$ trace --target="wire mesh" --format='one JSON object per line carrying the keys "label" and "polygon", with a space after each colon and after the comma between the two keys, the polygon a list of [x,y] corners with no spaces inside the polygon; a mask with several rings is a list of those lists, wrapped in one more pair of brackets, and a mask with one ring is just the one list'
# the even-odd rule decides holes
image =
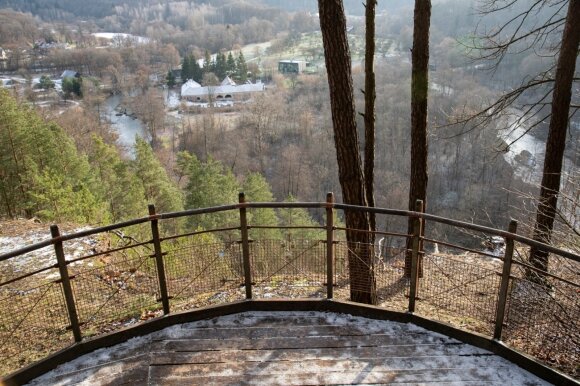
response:
{"label": "wire mesh", "polygon": [[417,312],[428,316],[457,326],[461,328],[474,331],[491,336],[493,332],[501,274],[502,262],[498,259],[489,259],[474,255],[463,255],[459,256],[427,254],[423,260],[423,277],[419,280]]}
{"label": "wire mesh", "polygon": [[[389,247],[381,248],[380,254],[375,245],[355,244],[342,241],[335,244],[335,281],[336,285],[335,294],[336,299],[351,300],[351,288],[363,292],[368,292],[368,288],[374,288],[377,305],[391,310],[404,311],[408,309],[408,298],[409,280],[404,277],[404,249]],[[355,269],[359,269],[359,275],[351,275],[351,264],[349,264],[349,258],[356,260]],[[364,278],[361,280],[356,278],[369,273],[372,273],[374,284]]]}
{"label": "wire mesh", "polygon": [[[69,322],[61,285],[54,282],[48,282],[42,277],[32,277],[28,280],[16,282],[9,285],[0,287],[0,341],[0,375],[6,374],[47,356],[71,344],[73,335],[67,329]],[[45,284],[38,285],[39,281]]]}
{"label": "wire mesh", "polygon": [[[146,223],[106,233],[64,241],[63,245],[82,331],[85,338],[162,315],[150,223]],[[580,315],[578,274],[580,263],[551,255],[548,273],[533,276],[523,264],[528,263],[527,247],[517,244],[508,293],[503,339],[507,344],[575,377],[579,377],[580,349]],[[492,336],[502,269],[502,260],[494,257],[503,255],[504,251],[500,238],[462,230],[458,238],[438,245],[434,235],[423,241],[428,245],[422,261],[423,272],[418,282],[417,312],[423,316]],[[244,272],[238,210],[225,213],[204,215],[195,221],[183,218],[160,222],[163,236],[169,237],[161,243],[172,312],[245,299]],[[67,310],[57,269],[51,267],[56,263],[54,248],[49,247],[0,263],[0,342],[0,371],[5,374],[72,343]],[[292,210],[278,211],[286,223],[279,229],[269,225],[249,227],[250,242],[249,247],[254,298],[324,298],[326,294],[327,256],[326,231],[305,216],[306,211]],[[409,279],[404,276],[406,234],[391,234],[396,240],[379,242],[375,245],[345,242],[344,228],[340,227],[334,233],[334,298],[350,300],[353,293],[372,295],[379,306],[396,311],[406,311],[409,303]],[[248,210],[250,222],[272,213]],[[220,232],[203,230],[209,225],[223,226]],[[191,233],[179,235],[185,224],[190,225]],[[462,255],[453,255],[452,249],[462,250]]]}
{"label": "wire mesh", "polygon": [[263,240],[255,241],[250,244],[250,254],[252,269],[252,277],[254,282],[253,293],[256,298],[326,298],[326,242],[321,240],[293,239],[291,241],[273,240]]}
{"label": "wire mesh", "polygon": [[[565,280],[543,275],[539,272],[533,272],[521,265],[515,264],[512,269],[503,334],[503,340],[508,344],[531,355],[550,366],[555,367],[577,378],[580,377],[580,308],[578,274],[580,270],[580,264],[551,254],[549,262],[549,273]],[[518,261],[527,261],[527,248],[518,248]]]}
{"label": "wire mesh", "polygon": [[[202,230],[209,231],[217,230],[212,234],[221,241],[228,242],[232,242],[239,239],[240,235],[238,230],[240,226],[240,215],[238,210],[229,210],[210,213],[198,214],[181,219],[163,220],[160,226],[162,235],[175,234],[180,229],[188,229],[192,231],[198,231]],[[217,231],[222,229],[229,229],[230,230]],[[173,232],[172,227],[175,229]]]}
{"label": "wire mesh", "polygon": [[[21,281],[18,279],[36,271],[51,267],[56,264],[56,259],[54,251],[54,247],[51,245],[46,247],[24,254],[8,260],[0,262],[0,283],[4,283],[9,281],[16,280]],[[45,278],[58,277],[58,271],[55,277],[53,272],[48,270],[33,276],[37,278]]]}
{"label": "wire mesh", "polygon": [[161,314],[160,309],[157,273],[153,256],[153,248],[151,244],[140,245],[149,237],[146,227],[140,226],[125,229],[121,231],[103,235],[107,240],[103,242],[98,256],[90,257],[69,265],[69,272],[79,320],[83,337],[89,337],[128,326]]}
{"label": "wire mesh", "polygon": [[244,281],[241,245],[236,242],[218,242],[206,243],[206,236],[194,236],[181,239],[162,242],[162,248],[166,253],[164,260],[168,290],[172,310],[184,310],[243,299],[245,293],[241,287]]}

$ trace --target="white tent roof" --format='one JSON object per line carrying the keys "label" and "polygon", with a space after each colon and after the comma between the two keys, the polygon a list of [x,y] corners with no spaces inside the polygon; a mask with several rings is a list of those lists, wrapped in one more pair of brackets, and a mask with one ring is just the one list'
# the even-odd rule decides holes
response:
{"label": "white tent roof", "polygon": [[182,97],[199,97],[206,96],[210,94],[215,95],[231,95],[239,93],[261,92],[265,90],[264,84],[260,82],[260,83],[251,84],[233,85],[226,85],[203,87],[196,83],[199,87],[186,87],[187,83],[182,86],[181,93]]}
{"label": "white tent roof", "polygon": [[189,93],[193,90],[197,88],[201,88],[201,85],[193,80],[191,79],[182,85],[181,90],[181,94],[184,95],[188,94]]}
{"label": "white tent roof", "polygon": [[226,76],[221,83],[221,86],[225,86],[229,85],[230,86],[234,86],[237,84],[228,76]]}

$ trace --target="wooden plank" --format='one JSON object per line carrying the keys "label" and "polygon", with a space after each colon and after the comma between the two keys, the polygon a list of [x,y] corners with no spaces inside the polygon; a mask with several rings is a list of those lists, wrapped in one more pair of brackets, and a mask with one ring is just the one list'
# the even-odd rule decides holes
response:
{"label": "wooden plank", "polygon": [[149,385],[167,385],[176,381],[182,384],[203,384],[204,386],[213,385],[238,384],[260,385],[269,384],[298,385],[341,384],[381,384],[416,383],[439,384],[443,382],[470,382],[479,384],[505,382],[509,383],[508,372],[496,368],[484,367],[486,368],[430,369],[391,370],[382,371],[367,370],[363,367],[356,369],[342,369],[330,370],[323,372],[293,372],[272,373],[268,367],[262,374],[235,374],[219,375],[215,374],[203,375],[192,373],[177,373],[163,367],[151,367]]}
{"label": "wooden plank", "polygon": [[[346,314],[320,311],[251,311],[253,312],[241,313],[235,315],[225,316],[183,324],[181,328],[203,328],[220,327],[275,326],[280,325],[285,326],[314,325],[318,326],[331,325],[336,325],[335,320],[340,320],[341,324],[347,323],[351,325],[363,326],[376,325],[377,320],[367,318],[360,316],[354,316]],[[266,303],[269,307],[274,305],[265,300],[254,300],[254,304]],[[406,323],[396,322],[391,322],[388,324],[397,325],[395,324],[406,325]]]}
{"label": "wooden plank", "polygon": [[[348,374],[344,374],[344,381],[332,382],[324,376],[319,374],[301,374],[296,376],[276,377],[264,376],[243,378],[229,377],[221,377],[214,379],[177,380],[164,380],[163,383],[150,383],[150,385],[178,386],[189,385],[194,385],[200,382],[207,386],[218,385],[230,386],[241,385],[277,385],[300,386],[337,385],[353,384],[366,385],[374,385],[378,386],[395,384],[398,386],[444,386],[497,385],[492,381],[483,381],[479,380],[473,381],[462,381],[452,382],[430,381],[426,380],[422,382],[393,382],[385,383],[375,382],[374,379],[364,379],[355,383],[351,382],[349,384],[349,379],[356,377]],[[339,375],[332,377],[336,379]]]}
{"label": "wooden plank", "polygon": [[[137,344],[134,340],[131,344],[123,343],[116,346],[114,350],[108,350],[107,355],[98,355],[103,350],[101,349],[96,350],[89,354],[94,358],[92,361],[85,361],[73,360],[67,363],[66,368],[66,372],[71,374],[77,372],[87,369],[97,368],[115,364],[124,361],[130,362],[148,359],[150,342],[145,338],[133,338],[138,339],[143,343]],[[54,370],[55,374],[63,373],[62,367],[61,369]]]}
{"label": "wooden plank", "polygon": [[151,365],[180,364],[192,364],[234,362],[246,361],[251,362],[261,362],[268,361],[274,358],[279,361],[296,361],[300,362],[312,360],[353,359],[363,360],[368,359],[376,359],[394,357],[411,357],[416,358],[437,356],[460,355],[466,356],[475,355],[494,355],[484,350],[465,344],[430,344],[426,345],[407,345],[375,347],[349,347],[341,349],[332,348],[312,349],[277,350],[230,350],[216,351],[155,353],[151,358]]}
{"label": "wooden plank", "polygon": [[134,385],[147,385],[149,381],[149,366],[144,366],[142,367],[136,368],[129,371],[125,371],[112,377],[108,376],[101,377],[97,379],[87,379],[80,383],[81,385],[102,386]]}
{"label": "wooden plank", "polygon": [[190,323],[183,324],[181,328],[188,329],[194,329],[218,327],[229,327],[270,326],[276,326],[278,325],[287,326],[291,325],[296,326],[316,326],[333,325],[329,322],[327,317],[312,315],[304,315],[304,313],[294,315],[290,312],[282,312],[283,315],[269,314],[263,315],[243,314],[239,314],[234,318],[222,317]]}
{"label": "wooden plank", "polygon": [[[79,370],[67,371],[60,373],[49,378],[39,378],[35,381],[31,382],[30,385],[64,384],[89,384],[93,385],[120,384],[124,378],[127,382],[140,379],[144,380],[148,379],[149,365],[149,354],[145,353],[134,357],[125,358],[121,360],[113,361],[90,367],[86,367]],[[120,379],[118,383],[111,381]]]}
{"label": "wooden plank", "polygon": [[242,338],[223,340],[186,339],[155,341],[151,342],[151,352],[158,352],[169,351],[178,352],[205,351],[231,349],[253,350],[262,349],[281,349],[324,348],[363,347],[373,347],[399,345],[428,344],[442,344],[456,342],[450,338],[443,336],[424,333],[414,333],[403,335],[387,335],[359,336],[285,338],[251,339]]}
{"label": "wooden plank", "polygon": [[339,325],[313,326],[284,326],[272,327],[268,326],[258,327],[231,327],[194,329],[190,328],[184,329],[172,329],[153,334],[152,340],[177,339],[223,339],[246,338],[250,339],[284,337],[330,336],[356,336],[369,335],[375,333],[380,333],[383,335],[397,335],[421,331],[413,326],[409,326],[400,324],[385,331],[377,331],[377,329],[367,329],[352,325],[345,326]]}
{"label": "wooden plank", "polygon": [[359,360],[346,359],[320,360],[312,360],[307,363],[295,361],[280,361],[274,356],[270,361],[262,362],[242,362],[187,364],[151,366],[151,379],[159,377],[177,377],[234,375],[285,374],[297,374],[305,371],[325,373],[330,372],[348,371],[352,372],[369,371],[382,373],[396,371],[451,369],[462,369],[468,371],[474,368],[485,368],[507,366],[507,362],[500,361],[498,357],[490,356],[467,357],[463,356],[447,356],[423,357],[419,360],[409,357],[398,358],[400,357]]}

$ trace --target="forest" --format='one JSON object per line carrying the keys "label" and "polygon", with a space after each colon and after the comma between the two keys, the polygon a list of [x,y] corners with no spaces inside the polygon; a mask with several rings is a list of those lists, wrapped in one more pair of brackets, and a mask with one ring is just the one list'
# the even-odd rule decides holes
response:
{"label": "forest", "polygon": [[[336,193],[341,201],[327,78],[323,71],[287,78],[272,71],[275,56],[299,50],[306,38],[317,34],[318,20],[296,4],[286,9],[277,1],[176,1],[163,4],[144,0],[97,2],[90,7],[81,7],[79,2],[53,4],[49,1],[38,0],[24,3],[3,1],[0,5],[19,11],[0,10],[0,17],[12,23],[0,23],[2,46],[17,51],[17,47],[30,46],[39,40],[74,43],[74,49],[54,49],[37,54],[31,63],[54,67],[54,73],[73,68],[86,75],[78,108],[55,112],[35,108],[34,93],[24,90],[22,95],[2,91],[2,217],[38,217],[45,221],[72,221],[96,224],[117,221],[145,214],[146,203],[155,203],[162,212],[235,202],[238,190],[255,191],[256,200],[320,200],[328,190]],[[547,105],[531,112],[526,108],[552,88],[541,85],[519,96],[509,109],[463,122],[464,117],[477,114],[508,90],[517,88],[553,66],[555,58],[526,49],[505,56],[497,66],[478,57],[468,39],[475,34],[474,25],[499,25],[509,17],[502,13],[476,14],[473,2],[434,2],[431,23],[429,107],[429,186],[429,212],[500,227],[513,217],[532,228],[536,196],[539,191],[538,167],[529,166],[542,159],[525,149],[510,153],[511,137],[505,133],[515,121],[526,129],[526,137],[535,144],[546,140],[548,122],[542,115]],[[378,4],[376,37],[384,40],[384,52],[376,57],[376,119],[375,200],[378,207],[407,208],[411,142],[411,80],[412,8],[401,3]],[[219,58],[237,57],[246,44],[270,41],[269,59],[248,61],[248,71],[269,83],[266,93],[228,115],[214,109],[192,112],[178,122],[162,120],[164,107],[160,89],[150,77],[164,78],[167,71],[183,64],[183,71],[212,52]],[[131,108],[148,127],[151,141],[138,140],[133,160],[116,144],[116,134],[103,120],[99,112],[108,92],[121,93]],[[576,205],[579,121],[573,110],[566,148],[567,168],[562,205]],[[102,31],[127,32],[155,39],[150,44],[102,49],[88,33]],[[346,2],[346,10],[351,13],[353,56],[365,49],[355,37],[364,35],[363,7]],[[364,111],[364,71],[362,58],[353,64],[356,111]],[[567,209],[564,223],[575,229],[575,215]],[[12,71],[27,76],[26,65],[16,63]],[[216,176],[214,185],[205,177],[198,181],[200,170]],[[550,16],[551,10],[539,9],[538,22]],[[364,138],[361,114],[357,118],[360,138]],[[378,224],[382,227],[402,227],[406,224]],[[445,230],[427,229],[435,235]],[[571,105],[577,105],[577,91]],[[156,143],[157,131],[163,137]]]}

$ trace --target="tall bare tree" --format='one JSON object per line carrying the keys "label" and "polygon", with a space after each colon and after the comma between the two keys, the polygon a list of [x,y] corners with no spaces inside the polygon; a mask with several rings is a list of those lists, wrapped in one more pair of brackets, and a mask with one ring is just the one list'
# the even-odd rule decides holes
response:
{"label": "tall bare tree", "polygon": [[[473,43],[468,47],[474,60],[488,62],[487,69],[495,73],[507,56],[533,50],[538,57],[547,58],[551,56],[556,58],[561,44],[560,34],[566,22],[566,9],[570,0],[536,0],[531,2],[527,0],[479,0],[480,4],[479,10],[482,20],[486,17],[515,9],[515,14],[510,15],[502,25],[489,29],[485,23],[478,23]],[[551,114],[549,98],[554,89],[556,64],[555,60],[533,76],[526,75],[519,86],[514,87],[474,114],[467,114],[454,121],[462,126],[462,130],[457,135],[491,126],[496,118],[501,115],[510,115],[510,108],[517,104],[523,109],[522,114],[515,123],[515,127],[527,126],[526,133],[549,119]],[[505,146],[508,148],[522,136]],[[575,105],[574,113],[580,108]]]}
{"label": "tall bare tree", "polygon": [[[556,70],[554,89],[552,98],[549,130],[546,147],[542,181],[539,202],[538,202],[533,239],[550,244],[553,225],[557,210],[558,198],[560,187],[561,175],[569,117],[572,87],[580,39],[580,0],[570,0],[567,13]],[[545,272],[548,268],[548,252],[532,246],[530,253],[530,262],[536,267]]]}
{"label": "tall bare tree", "polygon": [[[535,240],[547,243],[551,242],[554,220],[556,216],[567,129],[569,117],[578,111],[580,107],[571,105],[573,84],[580,79],[574,74],[578,51],[578,41],[580,37],[580,10],[579,0],[537,0],[530,2],[526,0],[480,0],[482,4],[481,11],[483,16],[499,13],[515,7],[516,13],[510,16],[504,24],[484,33],[476,39],[472,47],[477,54],[476,59],[492,60],[491,68],[495,71],[506,56],[513,53],[518,54],[528,50],[534,50],[538,56],[546,57],[553,56],[555,60],[535,76],[527,76],[519,86],[505,93],[479,112],[459,121],[459,123],[474,123],[469,130],[474,130],[491,124],[493,119],[502,114],[510,114],[510,109],[515,104],[522,106],[522,114],[515,123],[513,127],[526,127],[525,133],[506,145],[507,149],[531,130],[549,119],[549,128],[540,193],[536,213],[533,236]],[[544,272],[548,267],[548,254],[540,249],[532,248],[530,252],[530,263]],[[531,280],[542,278],[529,271]]]}
{"label": "tall bare tree", "polygon": [[[431,6],[431,0],[415,0],[412,58],[411,103],[411,170],[409,194],[409,210],[415,210],[415,200],[423,200],[425,206],[428,178],[427,157],[428,153],[427,132],[428,83],[429,41]],[[405,261],[405,276],[411,276],[411,254],[407,253]],[[413,232],[413,219],[409,217],[408,230],[409,235]]]}
{"label": "tall bare tree", "polygon": [[[330,93],[331,108],[340,183],[344,202],[348,204],[367,206],[367,202],[361,158],[359,154],[359,142],[357,132],[353,85],[351,71],[351,62],[346,29],[346,18],[342,0],[319,0],[318,2],[325,57]],[[369,218],[366,213],[357,211],[346,211],[345,216],[347,231],[347,241],[349,245],[348,261],[350,274],[351,301],[372,304],[376,304],[376,287],[372,267],[372,261],[373,257],[368,247],[370,226]]]}

